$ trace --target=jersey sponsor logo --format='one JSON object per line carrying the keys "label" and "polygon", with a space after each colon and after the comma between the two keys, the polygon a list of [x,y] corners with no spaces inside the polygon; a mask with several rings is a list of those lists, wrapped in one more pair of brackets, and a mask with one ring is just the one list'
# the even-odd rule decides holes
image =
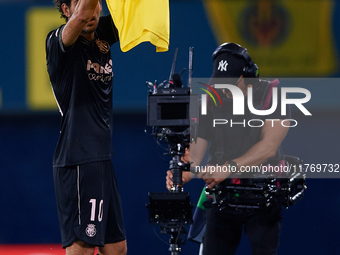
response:
{"label": "jersey sponsor logo", "polygon": [[106,82],[111,81],[113,76],[112,67],[112,61],[110,58],[109,62],[102,66],[98,63],[92,63],[91,59],[87,61],[87,64],[88,78],[91,80]]}
{"label": "jersey sponsor logo", "polygon": [[97,39],[95,40],[97,41],[95,41],[100,51],[104,54],[108,53],[110,49],[110,47],[109,43],[103,40]]}
{"label": "jersey sponsor logo", "polygon": [[87,235],[87,236],[92,237],[94,237],[96,234],[96,229],[95,224],[88,224],[86,229],[85,231]]}

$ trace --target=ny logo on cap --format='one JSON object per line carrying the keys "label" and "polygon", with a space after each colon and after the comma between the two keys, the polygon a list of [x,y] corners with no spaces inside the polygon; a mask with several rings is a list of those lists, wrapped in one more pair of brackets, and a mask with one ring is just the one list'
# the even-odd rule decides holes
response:
{"label": "ny logo on cap", "polygon": [[221,71],[227,71],[227,68],[228,64],[227,60],[221,60],[219,63],[219,65],[218,70]]}

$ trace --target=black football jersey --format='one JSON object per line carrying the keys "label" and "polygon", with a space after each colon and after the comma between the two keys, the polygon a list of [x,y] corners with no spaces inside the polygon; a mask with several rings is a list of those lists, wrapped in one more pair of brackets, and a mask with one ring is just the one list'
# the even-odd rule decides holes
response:
{"label": "black football jersey", "polygon": [[112,155],[112,104],[113,64],[111,56],[110,46],[119,40],[117,30],[110,15],[100,18],[95,34],[94,40],[91,42],[80,36],[72,46],[65,48],[62,42],[61,36],[64,25],[49,33],[46,40],[46,51],[47,67],[52,87],[61,115],[61,127],[59,140],[53,158],[53,166],[60,167],[73,165],[102,160],[110,159]]}

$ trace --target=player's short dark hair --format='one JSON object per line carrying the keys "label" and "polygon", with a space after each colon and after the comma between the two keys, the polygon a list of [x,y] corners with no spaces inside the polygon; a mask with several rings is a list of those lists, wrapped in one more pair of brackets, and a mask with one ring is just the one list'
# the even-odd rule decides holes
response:
{"label": "player's short dark hair", "polygon": [[71,5],[71,0],[55,0],[53,1],[55,6],[59,11],[61,15],[61,18],[63,18],[67,21],[68,21],[68,17],[65,16],[61,7],[64,2],[69,8]]}

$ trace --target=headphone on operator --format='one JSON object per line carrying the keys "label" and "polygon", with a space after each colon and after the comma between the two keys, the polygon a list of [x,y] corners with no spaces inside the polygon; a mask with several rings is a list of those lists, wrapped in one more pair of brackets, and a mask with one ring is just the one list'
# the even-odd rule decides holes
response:
{"label": "headphone on operator", "polygon": [[214,61],[219,54],[223,52],[227,52],[241,57],[246,60],[246,64],[244,68],[243,69],[243,77],[246,78],[258,78],[259,76],[259,72],[258,67],[252,60],[247,51],[247,49],[235,43],[224,43],[217,47],[217,48],[212,55]]}

